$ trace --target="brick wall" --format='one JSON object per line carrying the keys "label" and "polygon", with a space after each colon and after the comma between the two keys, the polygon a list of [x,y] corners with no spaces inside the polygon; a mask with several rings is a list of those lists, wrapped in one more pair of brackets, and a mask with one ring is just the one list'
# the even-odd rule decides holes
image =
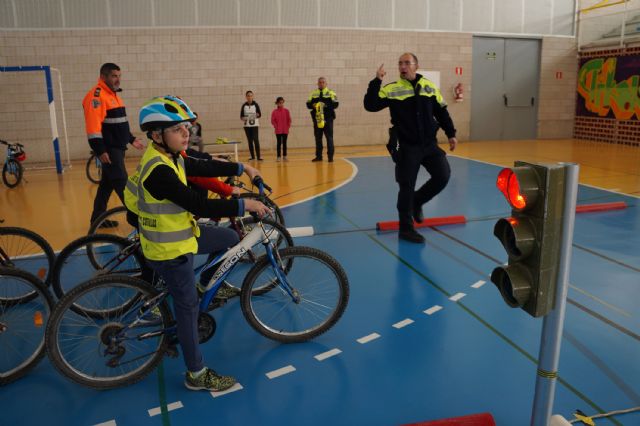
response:
{"label": "brick wall", "polygon": [[[574,138],[588,140],[606,143],[617,144],[640,147],[640,121],[636,119],[634,120],[619,120],[615,118],[578,115],[576,114],[574,128]],[[581,52],[580,58],[583,59],[619,57],[631,55],[640,55],[640,47],[630,47],[628,48],[621,48]],[[585,102],[579,96],[577,102]]]}
{"label": "brick wall", "polygon": [[[441,89],[462,140],[469,138],[471,83],[472,33],[363,30],[255,28],[165,28],[16,31],[0,31],[0,63],[7,65],[49,65],[61,71],[70,154],[72,158],[87,158],[88,148],[85,137],[81,101],[84,95],[97,80],[99,66],[105,62],[115,62],[122,67],[122,97],[126,103],[132,128],[138,135],[137,112],[144,101],[153,96],[170,93],[183,97],[201,117],[205,141],[220,136],[242,140],[241,149],[247,149],[238,113],[246,90],[253,90],[266,118],[261,124],[260,140],[265,147],[273,146],[275,138],[268,119],[277,96],[283,96],[292,114],[293,126],[289,140],[290,147],[310,147],[314,145],[310,118],[305,103],[319,76],[327,77],[329,87],[336,91],[340,101],[335,128],[336,145],[385,144],[389,120],[389,112],[368,113],[361,107],[364,93],[378,66],[384,63],[388,73],[385,83],[397,78],[397,57],[405,51],[416,52],[422,69],[441,71]],[[48,111],[42,76],[7,75],[0,72],[0,125],[4,139],[19,140],[28,145],[31,160],[48,161],[52,158]],[[565,97],[573,93],[572,87],[559,103],[556,98],[575,73],[575,39],[566,37],[545,37],[543,42],[541,92],[539,127],[541,137],[570,137],[573,124],[572,108],[568,107]],[[465,103],[453,102],[452,90],[459,81],[465,86]],[[564,69],[567,80],[560,82],[549,80],[558,66]],[[58,103],[61,97],[54,77],[54,93]],[[62,115],[58,107],[59,131],[62,137]],[[463,67],[464,75],[455,76],[455,67]]]}

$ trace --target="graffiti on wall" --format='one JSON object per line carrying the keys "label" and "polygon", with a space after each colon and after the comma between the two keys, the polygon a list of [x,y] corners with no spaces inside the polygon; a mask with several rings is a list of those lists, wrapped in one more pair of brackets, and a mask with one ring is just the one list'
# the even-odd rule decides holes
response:
{"label": "graffiti on wall", "polygon": [[638,73],[640,69],[640,56],[627,56],[593,59],[582,61],[578,76],[578,82],[577,91],[579,95],[577,109],[577,116],[594,116],[614,118],[618,120],[640,120],[640,106],[639,87],[640,77]]}

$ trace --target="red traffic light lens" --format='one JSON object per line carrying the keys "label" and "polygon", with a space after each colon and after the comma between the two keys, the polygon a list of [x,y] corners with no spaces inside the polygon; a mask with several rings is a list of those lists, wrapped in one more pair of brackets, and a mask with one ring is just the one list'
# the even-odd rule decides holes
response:
{"label": "red traffic light lens", "polygon": [[525,208],[527,203],[525,198],[520,191],[520,184],[514,171],[510,168],[506,168],[501,170],[498,176],[496,183],[497,188],[499,189],[513,208],[521,210]]}

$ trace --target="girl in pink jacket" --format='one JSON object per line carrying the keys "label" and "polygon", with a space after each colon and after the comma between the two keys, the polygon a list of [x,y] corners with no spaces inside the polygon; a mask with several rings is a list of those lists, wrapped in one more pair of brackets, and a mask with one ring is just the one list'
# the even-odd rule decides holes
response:
{"label": "girl in pink jacket", "polygon": [[292,121],[289,110],[284,107],[284,97],[278,97],[276,101],[277,108],[272,111],[271,118],[271,122],[275,130],[277,145],[277,161],[281,161],[281,150],[282,152],[282,158],[287,162],[287,146],[286,144],[290,126]]}

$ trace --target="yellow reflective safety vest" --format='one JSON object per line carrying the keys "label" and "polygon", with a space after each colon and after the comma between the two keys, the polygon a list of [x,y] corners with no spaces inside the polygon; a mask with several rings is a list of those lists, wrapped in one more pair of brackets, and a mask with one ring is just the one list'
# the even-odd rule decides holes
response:
{"label": "yellow reflective safety vest", "polygon": [[156,261],[171,260],[184,254],[197,252],[197,243],[196,239],[199,235],[199,229],[191,213],[181,207],[166,199],[159,200],[153,197],[144,187],[143,183],[156,166],[163,165],[169,166],[176,174],[186,187],[187,183],[183,157],[178,157],[176,165],[170,158],[156,150],[153,144],[149,144],[135,174],[129,177],[125,190],[125,203],[128,209],[137,214],[141,245],[145,258]]}
{"label": "yellow reflective safety vest", "polygon": [[[391,100],[396,100],[401,101],[411,97],[415,96],[416,92],[410,82],[404,79],[401,79],[397,81],[386,85],[379,90],[379,98],[387,98]],[[447,105],[442,96],[440,91],[434,83],[422,76],[417,83],[419,87],[419,95],[428,97],[435,96],[436,100],[441,107],[446,107]]]}

